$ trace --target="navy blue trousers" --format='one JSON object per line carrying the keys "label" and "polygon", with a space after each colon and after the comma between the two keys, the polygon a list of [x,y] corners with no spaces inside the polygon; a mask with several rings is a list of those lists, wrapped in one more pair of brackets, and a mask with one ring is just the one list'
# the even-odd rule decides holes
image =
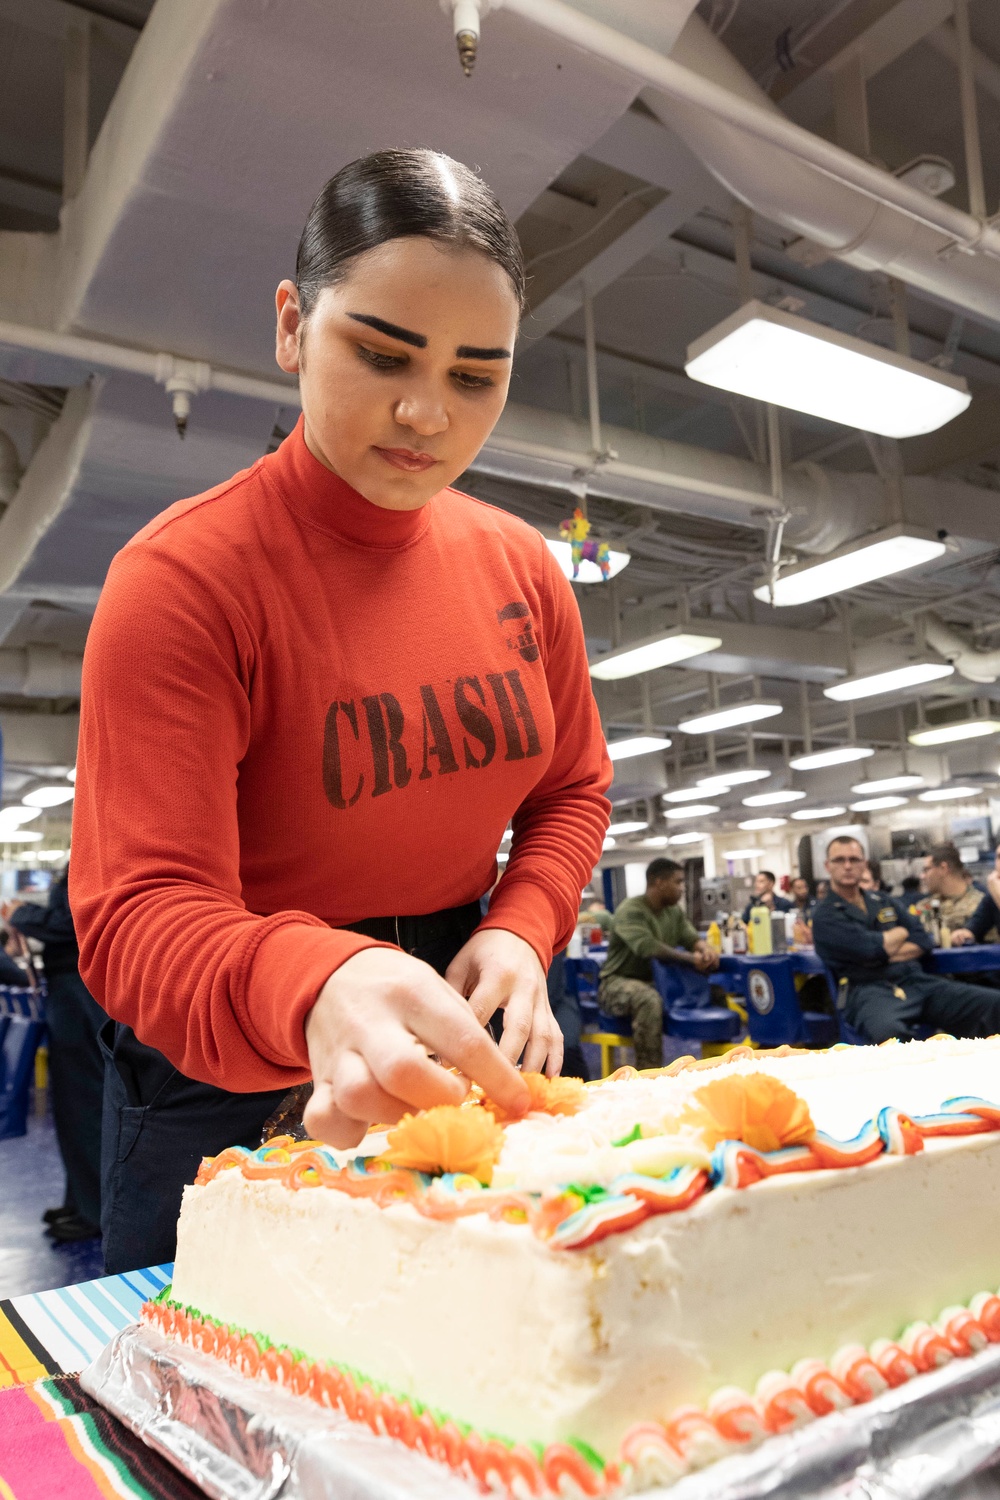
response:
{"label": "navy blue trousers", "polygon": [[851,984],[847,994],[845,1011],[848,1021],[871,1042],[880,1043],[890,1039],[911,1040],[915,1035],[914,1027],[923,1026],[958,1037],[982,1037],[1000,1034],[1000,993],[946,976],[923,974],[905,979],[896,985],[884,980]]}
{"label": "navy blue trousers", "polygon": [[97,1036],[108,1017],[91,995],[77,972],[47,974],[46,1016],[52,1108],[57,1141],[66,1174],[65,1207],[94,1228],[95,1235],[100,1221],[100,1195],[102,1104],[104,1068]]}
{"label": "navy blue trousers", "polygon": [[[286,1090],[236,1094],[185,1077],[159,1052],[140,1041],[129,1027],[109,1020],[100,1034],[105,1063],[101,1188],[101,1219],[106,1269],[109,1275],[173,1260],[176,1247],[176,1226],[184,1186],[193,1181],[203,1156],[213,1156],[232,1145],[257,1148],[265,1121],[285,1096]],[[447,914],[434,941],[409,950],[442,974],[480,921],[478,905]]]}

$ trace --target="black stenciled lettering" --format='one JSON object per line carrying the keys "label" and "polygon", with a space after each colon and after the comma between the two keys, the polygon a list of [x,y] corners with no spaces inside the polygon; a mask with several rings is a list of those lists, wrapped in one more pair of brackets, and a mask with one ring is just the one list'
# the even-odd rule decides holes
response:
{"label": "black stenciled lettering", "polygon": [[356,742],[359,738],[356,706],[353,701],[345,702],[335,702],[331,704],[326,717],[324,731],[322,774],[325,795],[333,807],[343,810],[354,805],[360,797],[364,784],[363,775],[359,773],[356,787],[349,799],[345,799],[343,788],[343,771],[337,723],[338,712],[342,711],[350,726]]}
{"label": "black stenciled lettering", "polygon": [[440,775],[457,772],[459,768],[441,709],[431,685],[424,684],[419,689],[423,705],[423,760],[418,779],[430,779],[431,773],[428,763],[429,755],[437,756]]}
{"label": "black stenciled lettering", "polygon": [[[373,756],[374,780],[372,797],[383,795],[392,789],[393,783],[399,790],[407,787],[412,774],[407,761],[405,748],[402,743],[405,721],[401,706],[392,693],[383,693],[362,698],[362,704],[366,715]],[[390,781],[389,766],[391,756],[393,779]]]}
{"label": "black stenciled lettering", "polygon": [[505,761],[516,761],[525,757],[513,708],[508,693],[504,675],[499,673],[487,673],[487,681],[496,700],[500,715],[501,723],[506,743]]}
{"label": "black stenciled lettering", "polygon": [[[456,712],[464,730],[482,745],[482,753],[478,758],[474,753],[468,739],[463,739],[464,760],[466,768],[484,768],[490,764],[496,752],[496,735],[491,721],[485,710],[485,693],[477,676],[459,677],[455,683],[454,698]],[[470,690],[479,700],[480,707],[468,697],[466,690]]]}
{"label": "black stenciled lettering", "polygon": [[504,674],[511,686],[518,714],[524,726],[526,742],[525,758],[533,758],[542,754],[542,749],[537,729],[528,698],[522,683],[519,669],[511,669]]}

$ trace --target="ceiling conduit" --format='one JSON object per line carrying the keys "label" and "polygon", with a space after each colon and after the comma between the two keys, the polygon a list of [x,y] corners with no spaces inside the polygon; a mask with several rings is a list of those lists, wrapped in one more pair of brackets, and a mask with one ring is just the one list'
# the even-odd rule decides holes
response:
{"label": "ceiling conduit", "polygon": [[922,618],[927,642],[947,660],[953,664],[960,675],[975,683],[992,684],[1000,678],[1000,649],[985,651],[976,650],[968,640],[933,613],[929,613]]}
{"label": "ceiling conduit", "polygon": [[589,16],[594,0],[499,0],[505,6],[582,47],[618,63],[647,85],[640,97],[651,111],[676,132],[726,189],[760,215],[826,247],[831,254],[865,271],[882,271],[1000,327],[1000,282],[995,261],[1000,254],[1000,228],[936,199],[789,121],[696,14],[691,15],[669,57]]}

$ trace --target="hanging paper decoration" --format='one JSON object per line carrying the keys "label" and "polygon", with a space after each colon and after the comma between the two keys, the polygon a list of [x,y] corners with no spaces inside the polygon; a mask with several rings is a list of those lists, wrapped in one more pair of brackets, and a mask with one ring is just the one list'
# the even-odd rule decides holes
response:
{"label": "hanging paper decoration", "polygon": [[582,561],[589,561],[599,567],[603,579],[607,581],[610,576],[610,554],[607,542],[588,537],[592,526],[581,508],[577,507],[571,519],[564,520],[560,525],[560,536],[570,543],[573,568],[573,580],[577,579]]}

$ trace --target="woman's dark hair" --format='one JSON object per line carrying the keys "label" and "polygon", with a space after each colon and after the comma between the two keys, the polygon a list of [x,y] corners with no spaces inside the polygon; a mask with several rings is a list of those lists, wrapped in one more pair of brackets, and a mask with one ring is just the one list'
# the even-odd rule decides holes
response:
{"label": "woman's dark hair", "polygon": [[311,207],[297,250],[296,277],[302,315],[308,317],[321,290],[343,279],[353,258],[395,238],[423,235],[444,244],[475,249],[500,266],[510,279],[520,307],[524,307],[525,279],[522,251],[513,225],[488,186],[470,168],[439,152],[423,149],[379,151],[345,165],[324,187]]}

